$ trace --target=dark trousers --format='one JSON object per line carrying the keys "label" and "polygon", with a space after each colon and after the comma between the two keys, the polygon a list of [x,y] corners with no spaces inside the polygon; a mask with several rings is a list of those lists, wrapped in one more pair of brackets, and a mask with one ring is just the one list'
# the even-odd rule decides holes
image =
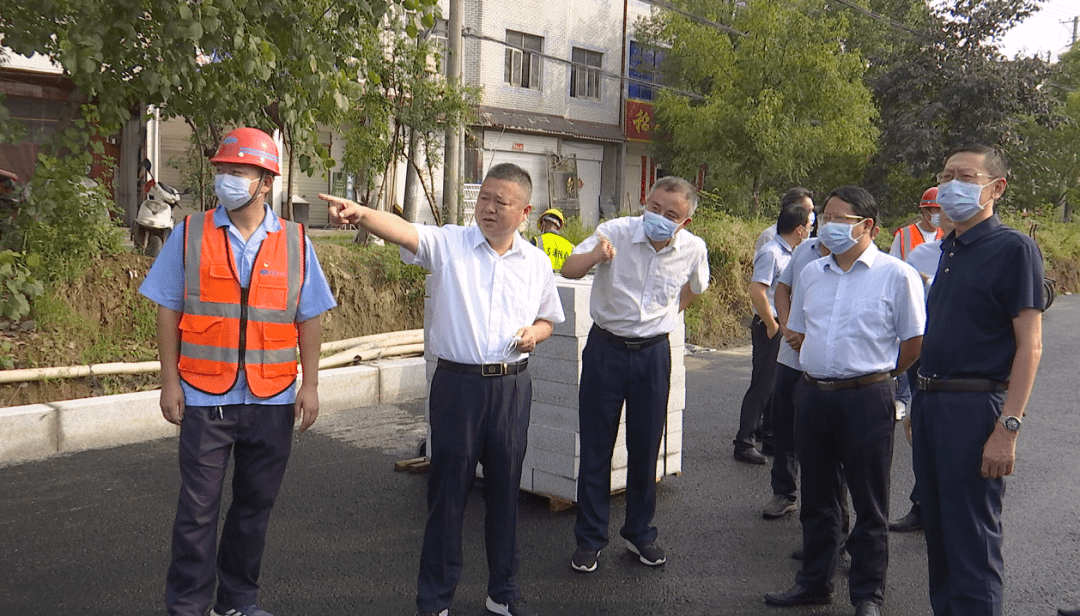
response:
{"label": "dark trousers", "polygon": [[764,322],[756,315],[751,322],[752,350],[752,368],[751,383],[743,398],[740,414],[740,425],[734,441],[736,448],[754,446],[754,436],[770,434],[772,430],[771,419],[768,412],[770,401],[775,385],[777,358],[781,337],[779,333],[770,339]]}
{"label": "dark trousers", "polygon": [[433,374],[429,400],[431,435],[428,492],[428,515],[421,554],[416,603],[419,611],[437,613],[451,605],[463,568],[462,528],[465,509],[478,462],[483,466],[482,489],[486,507],[485,536],[489,574],[488,595],[497,602],[504,603],[521,596],[516,577],[519,568],[520,552],[516,534],[518,514],[518,495],[527,441],[532,390],[531,378],[527,369],[515,375],[492,377],[457,373],[440,368]]}
{"label": "dark trousers", "polygon": [[981,476],[982,451],[1004,404],[1004,393],[974,392],[928,392],[917,390],[914,396],[913,435],[915,475],[920,487],[920,502],[928,559],[930,601],[936,616],[998,616],[1002,615],[1003,575],[1001,510],[1005,486],[1003,479],[986,479]]}
{"label": "dark trousers", "polygon": [[622,537],[640,546],[656,540],[658,532],[652,523],[656,507],[656,473],[659,447],[666,421],[671,368],[670,345],[667,340],[636,350],[628,350],[601,336],[594,329],[590,334],[582,356],[582,372],[579,390],[579,425],[581,454],[579,467],[577,516],[574,530],[577,546],[598,550],[607,545],[610,508],[611,461],[624,401],[626,410],[626,443],[628,454],[626,501],[626,518],[620,532]]}
{"label": "dark trousers", "polygon": [[[172,560],[167,574],[165,598],[168,613],[175,616],[202,616],[210,606],[216,580],[218,585],[215,605],[220,611],[255,604],[257,600],[259,575],[269,518],[285,472],[291,448],[295,408],[291,405],[234,405],[219,407],[186,406],[179,439],[179,464],[181,483],[172,541]],[[230,455],[234,458],[233,495],[214,560],[221,495]]]}
{"label": "dark trousers", "polygon": [[866,600],[882,604],[888,558],[887,524],[890,472],[893,451],[894,401],[891,381],[887,381],[844,391],[826,392],[803,380],[798,385],[798,412],[795,433],[801,472],[801,504],[800,517],[803,529],[804,561],[795,581],[816,594],[831,593],[842,537],[843,478],[847,480],[856,519],[846,544],[852,560],[849,575],[850,598],[853,604]]}
{"label": "dark trousers", "polygon": [[802,372],[778,362],[776,370],[775,386],[770,405],[771,411],[774,448],[774,455],[771,474],[771,485],[774,494],[785,496],[792,500],[796,499],[797,489],[798,462],[795,450],[794,429],[796,421],[796,408],[795,393],[797,384],[802,378]]}

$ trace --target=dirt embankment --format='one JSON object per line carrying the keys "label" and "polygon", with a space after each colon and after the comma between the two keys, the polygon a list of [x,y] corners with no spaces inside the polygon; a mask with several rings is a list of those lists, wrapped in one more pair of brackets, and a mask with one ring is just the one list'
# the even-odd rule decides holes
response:
{"label": "dirt embankment", "polygon": [[[0,321],[0,343],[7,343],[16,368],[77,365],[91,363],[148,361],[157,359],[154,321],[157,308],[137,292],[153,260],[148,257],[124,253],[104,257],[73,281],[53,290],[35,309],[34,320],[16,324]],[[423,284],[413,277],[388,276],[379,260],[367,258],[353,250],[330,244],[316,244],[317,255],[339,306],[322,316],[323,341],[423,327]],[[92,377],[0,385],[0,407],[153,389],[158,388],[158,374]]]}

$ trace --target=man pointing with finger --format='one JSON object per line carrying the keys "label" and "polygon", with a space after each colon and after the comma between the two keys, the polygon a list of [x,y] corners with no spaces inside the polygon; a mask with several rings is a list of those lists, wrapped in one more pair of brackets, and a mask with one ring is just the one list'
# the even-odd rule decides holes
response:
{"label": "man pointing with finger", "polygon": [[600,551],[608,542],[611,461],[624,401],[626,408],[626,444],[628,453],[626,519],[620,533],[627,542],[627,548],[645,565],[656,566],[666,563],[666,552],[656,543],[657,529],[651,525],[656,506],[655,482],[659,445],[664,432],[670,383],[671,361],[668,334],[676,328],[680,312],[709,286],[709,268],[705,242],[685,230],[698,203],[697,190],[686,180],[670,176],[657,181],[648,198],[643,216],[617,218],[598,225],[595,234],[578,245],[562,267],[563,277],[580,278],[596,265],[589,310],[594,323],[583,353],[579,395],[580,463],[575,534],[577,549],[571,559],[572,568],[583,573],[596,570]]}
{"label": "man pointing with finger", "polygon": [[475,209],[476,226],[418,226],[388,212],[375,210],[329,195],[331,217],[359,225],[380,238],[399,245],[403,262],[420,265],[431,272],[429,287],[433,315],[426,345],[439,360],[430,384],[429,410],[431,431],[427,521],[422,550],[416,602],[419,616],[447,616],[463,568],[462,529],[464,511],[479,461],[483,467],[483,490],[486,509],[485,535],[489,570],[487,611],[505,616],[531,616],[537,613],[523,600],[517,580],[520,552],[516,534],[519,490],[528,432],[532,387],[527,355],[552,334],[553,324],[565,320],[548,256],[524,240],[516,231],[530,213],[531,177],[517,165],[506,163],[491,167],[481,186]]}

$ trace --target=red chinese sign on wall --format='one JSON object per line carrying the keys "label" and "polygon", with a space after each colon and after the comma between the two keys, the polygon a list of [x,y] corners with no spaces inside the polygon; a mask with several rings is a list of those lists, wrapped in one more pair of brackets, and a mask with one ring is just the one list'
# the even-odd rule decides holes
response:
{"label": "red chinese sign on wall", "polygon": [[648,142],[653,140],[654,133],[659,130],[659,126],[657,126],[652,102],[633,100],[626,100],[626,121],[625,134],[628,140]]}

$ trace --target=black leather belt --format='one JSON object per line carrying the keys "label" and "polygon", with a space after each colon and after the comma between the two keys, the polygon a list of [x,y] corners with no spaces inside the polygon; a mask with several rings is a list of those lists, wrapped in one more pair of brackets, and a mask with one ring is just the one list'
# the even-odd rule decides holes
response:
{"label": "black leather belt", "polygon": [[634,351],[649,347],[668,339],[668,333],[646,338],[624,338],[606,330],[594,324],[592,330],[602,337],[625,349]]}
{"label": "black leather belt", "polygon": [[480,375],[486,377],[494,377],[517,374],[523,371],[527,368],[528,358],[512,363],[493,363],[476,365],[459,363],[440,358],[437,363],[437,367],[455,372],[466,374]]}
{"label": "black leather belt", "polygon": [[804,377],[806,381],[814,385],[820,390],[830,392],[859,388],[890,379],[890,372],[881,372],[848,379],[822,380],[815,379],[804,372]]}
{"label": "black leather belt", "polygon": [[1009,383],[990,379],[976,378],[960,378],[940,379],[917,375],[917,386],[920,390],[927,391],[962,392],[1002,392],[1008,390]]}

